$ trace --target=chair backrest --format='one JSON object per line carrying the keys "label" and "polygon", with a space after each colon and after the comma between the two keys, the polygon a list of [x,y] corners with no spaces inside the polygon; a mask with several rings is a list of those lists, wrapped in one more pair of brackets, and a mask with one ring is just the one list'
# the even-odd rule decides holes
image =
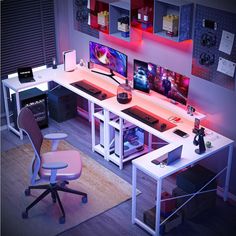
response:
{"label": "chair backrest", "polygon": [[19,129],[22,129],[28,136],[30,140],[34,150],[35,154],[35,158],[32,163],[32,175],[31,184],[34,184],[40,168],[41,163],[40,152],[41,147],[43,140],[43,136],[37,122],[36,121],[32,112],[29,108],[25,107],[23,108],[22,108],[20,112],[17,120]]}

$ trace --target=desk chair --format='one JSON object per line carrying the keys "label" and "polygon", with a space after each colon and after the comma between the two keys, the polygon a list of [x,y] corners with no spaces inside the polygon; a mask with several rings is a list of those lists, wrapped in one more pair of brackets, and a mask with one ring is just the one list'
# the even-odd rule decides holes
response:
{"label": "desk chair", "polygon": [[[58,202],[62,215],[59,219],[59,223],[65,223],[65,213],[59,196],[58,191],[62,191],[79,195],[82,195],[82,202],[85,203],[87,202],[87,194],[82,192],[77,191],[66,187],[69,182],[68,181],[77,179],[80,177],[82,170],[82,164],[79,152],[75,150],[53,151],[41,154],[40,151],[43,140],[42,134],[31,110],[25,107],[20,111],[18,118],[18,127],[24,132],[28,135],[34,151],[34,155],[32,165],[32,170],[31,183],[29,187],[25,190],[25,195],[29,197],[31,189],[44,189],[45,191],[30,204],[22,214],[22,218],[28,218],[28,211],[40,201],[44,198],[50,193],[53,201],[54,202]],[[48,183],[43,185],[37,185],[42,182]]]}

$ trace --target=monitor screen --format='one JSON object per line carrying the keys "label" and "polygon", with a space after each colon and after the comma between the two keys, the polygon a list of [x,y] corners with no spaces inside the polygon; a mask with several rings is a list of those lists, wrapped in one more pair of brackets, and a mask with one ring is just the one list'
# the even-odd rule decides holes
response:
{"label": "monitor screen", "polygon": [[111,71],[111,76],[114,76],[113,72],[116,72],[124,77],[127,77],[127,56],[124,54],[114,49],[95,42],[90,41],[89,44],[90,58],[90,62],[91,62],[98,65],[103,66]]}
{"label": "monitor screen", "polygon": [[142,61],[136,60],[134,60],[134,68],[133,81],[133,85],[134,89],[136,89],[144,92],[149,93],[150,90],[148,78],[148,63]]}
{"label": "monitor screen", "polygon": [[188,92],[190,79],[187,77],[178,73],[172,71],[160,66],[156,65],[156,66],[151,63],[148,63],[148,76],[150,85],[150,89],[163,95],[172,100],[183,104],[186,105],[187,101]]}

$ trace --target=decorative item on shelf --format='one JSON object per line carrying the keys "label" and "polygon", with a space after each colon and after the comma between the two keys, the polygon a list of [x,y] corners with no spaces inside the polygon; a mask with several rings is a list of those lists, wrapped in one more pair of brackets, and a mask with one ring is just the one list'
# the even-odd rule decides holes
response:
{"label": "decorative item on shelf", "polygon": [[153,8],[149,7],[145,7],[138,9],[138,18],[137,18],[142,24],[142,28],[145,29],[146,29],[152,25],[153,15]]}
{"label": "decorative item on shelf", "polygon": [[188,115],[193,116],[193,114],[196,110],[193,106],[189,105],[187,107],[187,114],[190,114]]}
{"label": "decorative item on shelf", "polygon": [[208,148],[212,148],[213,147],[211,142],[210,141],[206,141],[205,146]]}
{"label": "decorative item on shelf", "polygon": [[201,154],[205,152],[206,150],[204,139],[205,134],[204,130],[205,130],[202,126],[198,131],[194,138],[193,144],[197,146],[198,145],[199,145],[199,149],[197,149],[194,151],[198,154]]}
{"label": "decorative item on shelf", "polygon": [[123,84],[120,84],[117,89],[117,101],[122,104],[126,104],[130,102],[132,99],[132,89],[128,83],[128,79],[125,80],[127,81]]}
{"label": "decorative item on shelf", "polygon": [[82,67],[86,67],[86,63],[87,65],[86,60],[82,59],[81,59],[80,58],[79,65]]}
{"label": "decorative item on shelf", "polygon": [[129,37],[129,17],[127,16],[123,17],[122,17],[118,19],[118,30],[121,31],[121,36],[126,38]]}
{"label": "decorative item on shelf", "polygon": [[54,56],[52,59],[52,67],[53,69],[57,69],[57,67],[56,58]]}
{"label": "decorative item on shelf", "polygon": [[165,15],[167,16],[163,16],[163,30],[165,30],[167,35],[171,37],[179,35],[178,34],[179,18],[179,16],[175,15]]}
{"label": "decorative item on shelf", "polygon": [[98,24],[102,26],[103,27],[107,27],[109,23],[109,12],[107,11],[102,11],[98,13],[97,16]]}

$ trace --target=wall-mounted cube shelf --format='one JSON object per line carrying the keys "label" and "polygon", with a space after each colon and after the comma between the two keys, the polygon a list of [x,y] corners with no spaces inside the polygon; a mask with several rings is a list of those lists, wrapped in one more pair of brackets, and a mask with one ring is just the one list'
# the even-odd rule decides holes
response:
{"label": "wall-mounted cube shelf", "polygon": [[130,41],[130,4],[127,2],[115,2],[110,4],[110,35],[128,41]]}
{"label": "wall-mounted cube shelf", "polygon": [[90,25],[91,27],[100,31],[106,34],[109,34],[109,25],[110,17],[109,8],[109,4],[115,1],[116,0],[90,0]]}
{"label": "wall-mounted cube shelf", "polygon": [[135,0],[131,0],[131,26],[135,28],[146,32],[153,33],[153,25],[154,7],[154,1],[152,0],[138,0],[140,1]]}
{"label": "wall-mounted cube shelf", "polygon": [[190,39],[192,38],[192,27],[193,13],[193,9],[194,5],[184,0],[155,0],[154,9],[154,34],[178,42]]}

